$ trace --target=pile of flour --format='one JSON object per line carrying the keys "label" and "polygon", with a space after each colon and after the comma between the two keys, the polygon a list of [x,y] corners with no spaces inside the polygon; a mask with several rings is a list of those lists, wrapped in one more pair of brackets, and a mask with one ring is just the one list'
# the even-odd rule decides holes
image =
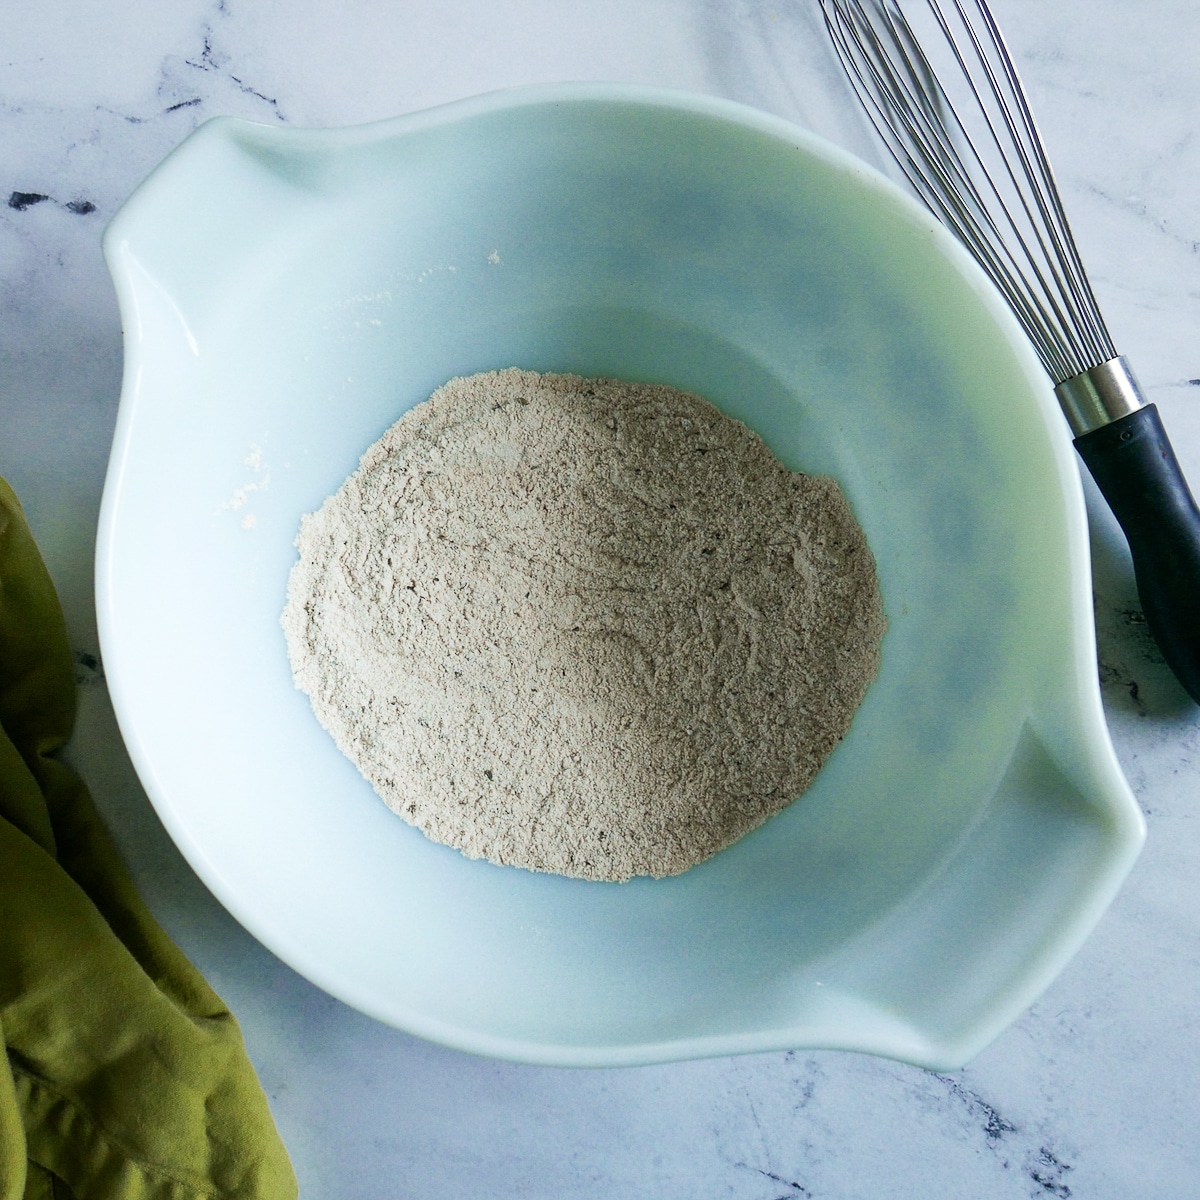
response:
{"label": "pile of flour", "polygon": [[835,481],[785,469],[754,433],[707,402],[670,387],[509,370],[452,380],[402,418],[366,452],[357,471],[301,525],[283,622],[296,684],[307,693],[319,720],[392,810],[434,839],[473,857],[596,881],[685,871],[756,827],[803,792],[846,730],[877,669],[884,621],[872,554]]}

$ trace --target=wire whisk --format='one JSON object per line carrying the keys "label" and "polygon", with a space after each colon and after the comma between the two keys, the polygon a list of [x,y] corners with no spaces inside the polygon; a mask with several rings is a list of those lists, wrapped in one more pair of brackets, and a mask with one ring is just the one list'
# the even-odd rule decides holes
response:
{"label": "wire whisk", "polygon": [[984,5],[927,3],[927,14],[945,40],[946,63],[967,103],[956,106],[903,12],[897,7],[821,0],[830,34],[875,127],[916,193],[974,254],[1014,310],[1055,384],[1117,356],[1069,227],[1053,173],[1007,48],[992,15]]}
{"label": "wire whisk", "polygon": [[1200,516],[1154,405],[1147,402],[1126,360],[1117,354],[1084,267],[1034,117],[1001,32],[985,0],[819,0],[831,41],[863,108],[912,189],[969,250],[1010,306],[1041,360],[1075,438],[1075,444],[1126,534],[1147,624],[1169,664],[1192,698],[1200,702]]}

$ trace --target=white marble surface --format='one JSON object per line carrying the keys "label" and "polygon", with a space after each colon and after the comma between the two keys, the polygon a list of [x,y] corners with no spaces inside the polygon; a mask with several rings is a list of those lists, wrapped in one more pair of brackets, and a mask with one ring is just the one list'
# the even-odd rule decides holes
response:
{"label": "white marble surface", "polygon": [[[164,835],[125,757],[104,689],[91,593],[94,528],[120,384],[121,330],[98,244],[103,224],[142,176],[201,120],[222,113],[297,124],[337,125],[384,117],[509,84],[572,78],[646,82],[724,95],[799,121],[865,155],[874,154],[823,43],[815,0],[444,0],[440,4],[255,0],[47,0],[0,6],[0,469],[21,495],[65,602],[79,663],[81,725],[71,751],[110,820],[153,909],[237,1012],[308,1199],[723,1196],[746,1200],[918,1197],[1200,1197],[1200,820],[1200,714],[1168,674],[1143,630],[1124,547],[1091,491],[1101,678],[1116,749],[1148,817],[1149,843],[1125,890],[1082,952],[1033,1009],[963,1071],[946,1076],[852,1054],[799,1052],[636,1069],[571,1071],[497,1063],[449,1051],[376,1024],[315,989],[263,949],[213,900]],[[1186,470],[1200,485],[1200,70],[1200,8],[1189,1],[994,0],[1038,111],[1079,238],[1115,337],[1163,412]],[[195,670],[181,647],[179,672]]]}

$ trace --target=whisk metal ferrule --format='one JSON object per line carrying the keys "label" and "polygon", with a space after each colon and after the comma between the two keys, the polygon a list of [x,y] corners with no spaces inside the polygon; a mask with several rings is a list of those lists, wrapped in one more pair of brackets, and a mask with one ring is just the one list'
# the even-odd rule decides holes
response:
{"label": "whisk metal ferrule", "polygon": [[1060,382],[1054,390],[1074,436],[1078,437],[1103,427],[1145,406],[1147,401],[1131,369],[1123,356],[1117,356]]}

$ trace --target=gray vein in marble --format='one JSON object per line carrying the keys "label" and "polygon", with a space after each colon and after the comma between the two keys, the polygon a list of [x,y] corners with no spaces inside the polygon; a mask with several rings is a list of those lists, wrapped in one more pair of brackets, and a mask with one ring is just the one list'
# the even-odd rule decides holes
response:
{"label": "gray vein in marble", "polygon": [[997,1108],[962,1081],[970,1075],[969,1067],[960,1077],[945,1075],[936,1076],[952,1099],[960,1104],[980,1131],[1002,1170],[1008,1172],[1014,1170],[1014,1159],[1019,1154],[1019,1171],[1043,1191],[1065,1200],[1071,1196],[1071,1190],[1062,1180],[1074,1167],[1060,1158],[1042,1128],[1029,1130],[1001,1115]]}
{"label": "gray vein in marble", "polygon": [[742,1162],[738,1162],[732,1165],[744,1169],[782,1186],[785,1190],[771,1200],[812,1200],[814,1193],[802,1184],[765,1169],[751,1166]]}
{"label": "gray vein in marble", "polygon": [[1007,1135],[1017,1133],[1017,1127],[1000,1115],[996,1109],[975,1092],[967,1088],[960,1080],[946,1074],[938,1074],[938,1078],[951,1096],[964,1105],[970,1115],[978,1121],[984,1136],[989,1144],[995,1144]]}
{"label": "gray vein in marble", "polygon": [[72,658],[75,670],[74,675],[76,687],[96,687],[105,684],[106,680],[98,650],[80,649],[73,649]]}
{"label": "gray vein in marble", "polygon": [[80,198],[64,202],[58,201],[45,193],[14,191],[9,194],[7,208],[22,212],[38,204],[49,201],[71,213],[82,216],[90,215],[96,211],[96,205],[89,200]]}
{"label": "gray vein in marble", "polygon": [[1178,232],[1169,227],[1169,219],[1152,213],[1148,204],[1137,196],[1118,197],[1095,183],[1086,185],[1086,192],[1118,210],[1134,217],[1145,226],[1191,254],[1200,253],[1200,240]]}
{"label": "gray vein in marble", "polygon": [[[287,121],[277,99],[269,96],[254,87],[242,77],[234,74],[229,68],[231,57],[229,53],[216,48],[218,37],[213,25],[206,22],[202,29],[202,49],[198,59],[183,59],[187,67],[228,79],[245,95],[252,97],[268,105],[280,122]],[[220,0],[217,9],[218,15],[222,17],[229,15],[224,0]],[[198,99],[184,102],[190,104],[202,102]]]}

